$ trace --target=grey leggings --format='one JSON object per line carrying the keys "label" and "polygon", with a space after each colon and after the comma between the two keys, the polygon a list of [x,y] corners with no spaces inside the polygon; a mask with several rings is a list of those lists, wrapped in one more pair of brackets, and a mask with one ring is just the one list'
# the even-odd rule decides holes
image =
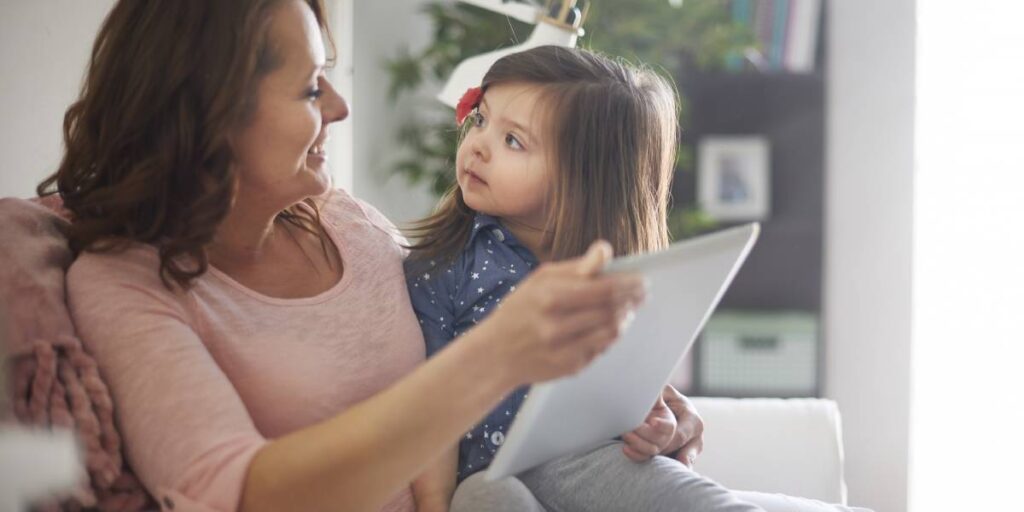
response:
{"label": "grey leggings", "polygon": [[652,511],[707,512],[850,512],[866,510],[782,495],[728,490],[716,483],[699,475],[674,459],[659,456],[645,463],[635,463],[626,458],[621,449],[621,442],[611,442],[585,454],[559,458],[515,477],[489,482],[483,481],[483,472],[476,473],[461,483],[456,490],[449,512],[574,512],[578,511],[595,512]]}

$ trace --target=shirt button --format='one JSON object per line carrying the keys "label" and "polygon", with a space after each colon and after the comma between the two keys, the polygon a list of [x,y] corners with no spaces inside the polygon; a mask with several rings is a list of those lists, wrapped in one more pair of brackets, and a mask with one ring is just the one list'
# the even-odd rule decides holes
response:
{"label": "shirt button", "polygon": [[501,446],[504,440],[504,436],[502,432],[496,431],[491,434],[490,439],[492,443],[497,446]]}
{"label": "shirt button", "polygon": [[492,233],[499,242],[504,242],[505,238],[505,236],[501,230],[497,228],[496,228],[492,230]]}

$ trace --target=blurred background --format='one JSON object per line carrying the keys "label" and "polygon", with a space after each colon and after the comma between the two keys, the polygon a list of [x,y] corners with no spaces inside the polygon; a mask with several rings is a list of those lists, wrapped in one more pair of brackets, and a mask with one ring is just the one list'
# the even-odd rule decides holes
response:
{"label": "blurred background", "polygon": [[[579,45],[650,65],[677,83],[683,106],[671,225],[676,240],[752,220],[763,223],[762,238],[673,381],[688,394],[711,396],[826,397],[837,401],[843,413],[849,502],[881,511],[1002,510],[1014,494],[1023,427],[1019,307],[1024,306],[1022,172],[1020,153],[1024,108],[1021,52],[1024,38],[1016,26],[1024,11],[1012,1],[816,0],[593,0]],[[470,5],[438,0],[327,0],[339,55],[330,76],[352,105],[351,120],[334,126],[329,146],[335,183],[376,206],[399,225],[427,214],[450,181],[455,135],[451,111],[434,98],[451,69],[463,58],[525,40],[531,27]],[[92,40],[112,0],[1,0],[0,27],[0,151],[4,156],[0,196],[25,196],[59,163],[62,113],[76,95]]]}

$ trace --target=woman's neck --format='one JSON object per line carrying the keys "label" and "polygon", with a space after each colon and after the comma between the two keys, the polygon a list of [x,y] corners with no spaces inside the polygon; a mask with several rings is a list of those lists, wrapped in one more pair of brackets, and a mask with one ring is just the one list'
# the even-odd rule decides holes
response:
{"label": "woman's neck", "polygon": [[234,263],[254,263],[259,261],[270,243],[279,232],[280,227],[275,222],[280,212],[255,207],[239,201],[234,204],[226,217],[217,228],[214,238],[208,249],[215,266],[218,261],[230,261]]}
{"label": "woman's neck", "polygon": [[551,257],[550,247],[545,245],[546,231],[540,228],[508,218],[502,218],[501,220],[504,225],[515,237],[518,241],[531,251],[536,258],[542,262],[550,261]]}

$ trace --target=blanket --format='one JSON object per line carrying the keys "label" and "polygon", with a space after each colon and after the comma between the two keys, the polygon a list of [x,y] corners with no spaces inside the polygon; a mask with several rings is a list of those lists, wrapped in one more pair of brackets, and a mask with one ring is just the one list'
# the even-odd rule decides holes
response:
{"label": "blanket", "polygon": [[[116,428],[112,398],[93,359],[81,345],[66,305],[65,274],[73,259],[65,234],[70,218],[55,195],[44,199],[26,200],[11,198],[0,199],[0,315],[7,321],[4,336],[8,381],[9,403],[15,420],[22,424],[42,428],[68,428],[74,430],[82,447],[84,467],[88,480],[59,505],[64,510],[92,509],[115,512],[127,512],[155,508],[155,503],[127,466],[122,453],[121,437]],[[42,508],[55,510],[58,506],[52,502]]]}

